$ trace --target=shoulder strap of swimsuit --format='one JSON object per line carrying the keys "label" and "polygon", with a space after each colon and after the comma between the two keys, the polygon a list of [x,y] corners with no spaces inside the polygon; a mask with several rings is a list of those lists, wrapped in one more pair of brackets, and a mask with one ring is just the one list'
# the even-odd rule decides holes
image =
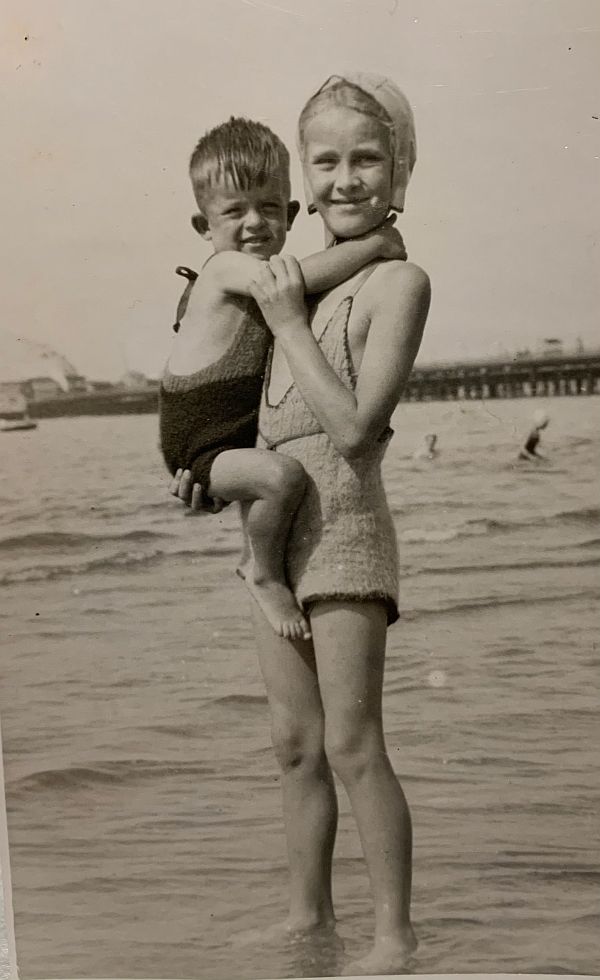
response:
{"label": "shoulder strap of swimsuit", "polygon": [[376,260],[363,268],[354,278],[349,284],[349,286],[344,296],[344,299],[353,298],[363,286],[380,263],[380,261]]}
{"label": "shoulder strap of swimsuit", "polygon": [[[346,310],[345,316],[347,317],[352,304],[350,303],[378,265],[380,261],[376,261],[366,266],[350,280],[344,286],[345,290],[341,297],[331,311],[325,315],[321,329],[315,333],[314,326],[317,322],[316,318],[313,324],[313,333],[319,344],[325,336],[331,324],[342,310]],[[318,311],[316,315],[318,318]]]}
{"label": "shoulder strap of swimsuit", "polygon": [[181,320],[185,314],[192,289],[198,275],[194,270],[184,266],[178,266],[176,269],[176,274],[182,276],[188,280],[183,293],[178,303],[176,315],[176,321],[173,327],[174,332],[179,332]]}

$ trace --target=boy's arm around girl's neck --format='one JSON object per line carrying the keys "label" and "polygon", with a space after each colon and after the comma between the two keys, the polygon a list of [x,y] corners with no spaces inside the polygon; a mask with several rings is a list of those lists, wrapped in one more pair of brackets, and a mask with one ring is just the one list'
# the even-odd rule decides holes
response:
{"label": "boy's arm around girl's neck", "polygon": [[[390,230],[382,227],[361,238],[341,242],[332,247],[299,260],[307,294],[315,294],[327,291],[352,276],[367,264],[379,258],[401,258],[406,256],[389,254],[394,246],[400,254],[403,244],[390,245]],[[206,286],[211,286],[221,293],[251,296],[250,287],[266,261],[237,251],[223,251],[215,254],[202,270],[199,280]]]}

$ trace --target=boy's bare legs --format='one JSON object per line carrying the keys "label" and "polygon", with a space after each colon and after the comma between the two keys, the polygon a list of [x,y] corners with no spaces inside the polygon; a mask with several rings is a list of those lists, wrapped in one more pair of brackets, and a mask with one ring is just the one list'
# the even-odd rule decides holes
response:
{"label": "boy's bare legs", "polygon": [[287,585],[284,570],[284,552],[292,520],[305,490],[306,476],[302,466],[295,460],[283,454],[257,449],[226,450],[217,456],[211,468],[209,495],[228,501],[237,500],[244,502],[245,522],[252,557],[241,570],[243,579],[271,626],[279,636],[291,639],[310,638],[310,628]]}
{"label": "boy's bare legs", "polygon": [[410,814],[404,795],[394,773],[385,748],[381,706],[386,634],[386,610],[381,602],[320,602],[311,610],[311,625],[325,720],[325,748],[329,762],[345,786],[357,824],[370,878],[375,904],[375,942],[371,954],[347,967],[348,974],[382,974],[399,972],[417,943],[410,919],[412,855],[412,834]]}
{"label": "boy's bare legs", "polygon": [[324,750],[324,721],[312,643],[303,641],[290,642],[279,638],[269,629],[259,610],[255,607],[254,616],[260,666],[267,690],[271,716],[273,746],[280,767],[290,875],[290,909],[285,928],[288,933],[304,932],[323,927],[333,927],[334,919],[331,888],[331,865],[337,825],[337,802],[332,775]]}

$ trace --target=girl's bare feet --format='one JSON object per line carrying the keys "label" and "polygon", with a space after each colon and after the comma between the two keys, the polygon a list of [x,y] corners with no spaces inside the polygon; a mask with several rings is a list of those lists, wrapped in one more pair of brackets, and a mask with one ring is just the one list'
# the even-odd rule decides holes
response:
{"label": "girl's bare feet", "polygon": [[293,920],[289,919],[283,922],[273,924],[265,929],[252,929],[238,934],[235,938],[235,945],[250,945],[281,942],[285,941],[300,942],[307,940],[316,935],[331,934],[335,933],[335,919],[324,920],[311,918],[306,920]]}
{"label": "girl's bare feet", "polygon": [[350,962],[345,968],[342,975],[347,976],[394,975],[405,972],[412,955],[416,950],[418,943],[412,927],[402,933],[377,940],[371,952],[361,959]]}

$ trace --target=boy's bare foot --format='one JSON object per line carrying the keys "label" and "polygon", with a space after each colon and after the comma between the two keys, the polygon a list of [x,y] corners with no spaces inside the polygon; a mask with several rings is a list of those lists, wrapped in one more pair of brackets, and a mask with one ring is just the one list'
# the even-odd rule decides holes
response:
{"label": "boy's bare foot", "polygon": [[252,560],[237,568],[237,573],[243,581],[277,635],[289,640],[307,640],[311,638],[311,633],[309,625],[297,604],[292,593],[283,583],[257,576]]}
{"label": "boy's bare foot", "polygon": [[383,939],[376,942],[371,952],[361,959],[353,961],[346,965],[342,975],[348,976],[394,975],[406,972],[411,957],[417,948],[418,942],[411,926],[404,934]]}

